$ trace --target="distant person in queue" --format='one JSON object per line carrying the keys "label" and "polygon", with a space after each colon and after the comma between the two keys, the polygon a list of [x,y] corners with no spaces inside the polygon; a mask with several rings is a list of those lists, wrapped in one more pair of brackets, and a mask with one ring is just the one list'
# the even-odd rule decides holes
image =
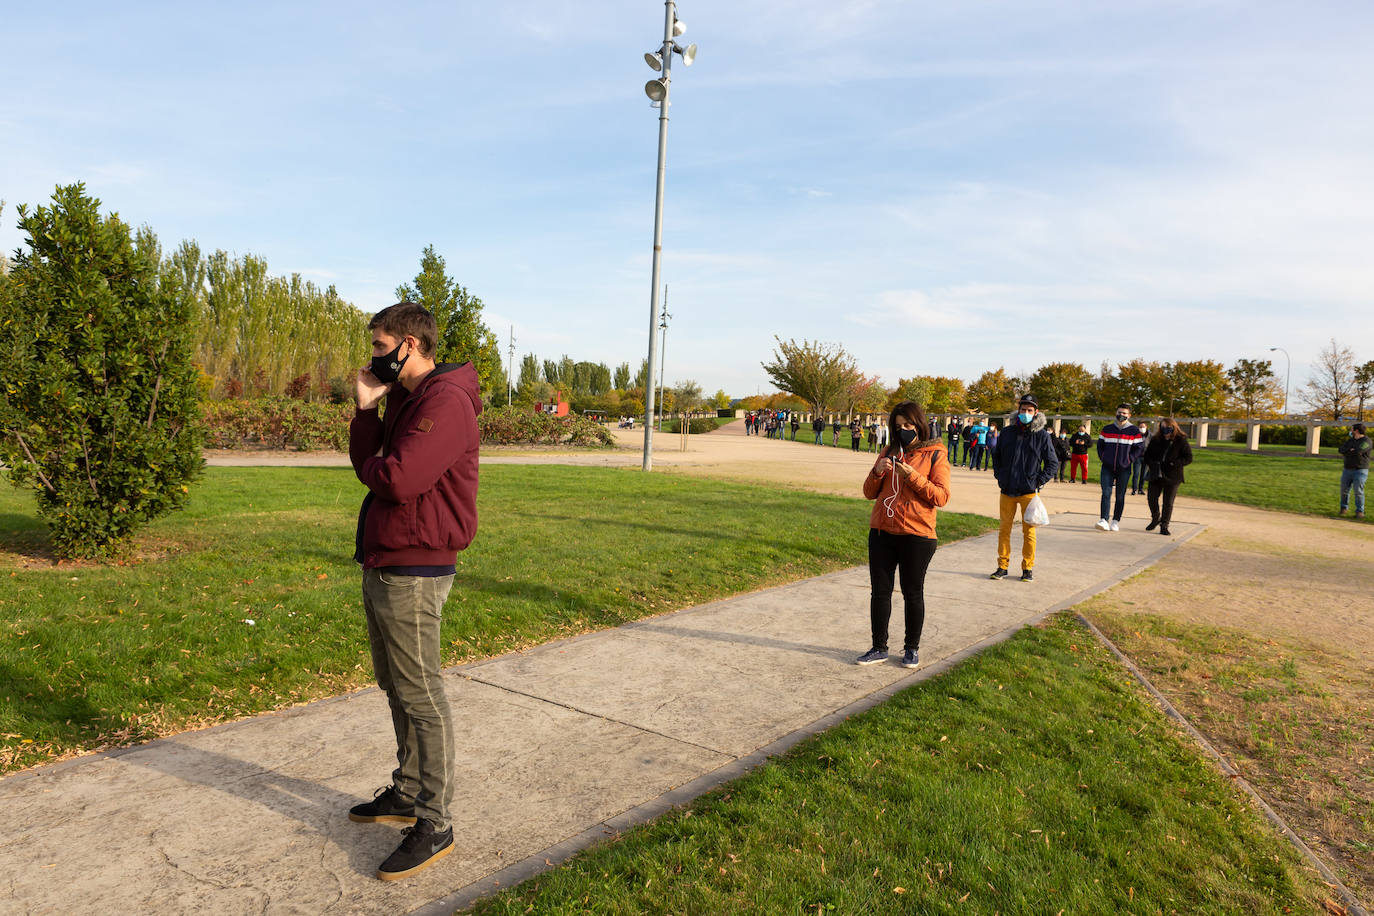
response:
{"label": "distant person in queue", "polygon": [[1160,421],[1158,432],[1152,436],[1143,457],[1147,482],[1147,497],[1151,518],[1146,530],[1159,529],[1161,534],[1168,536],[1175,498],[1180,485],[1184,482],[1184,467],[1192,462],[1193,456],[1190,444],[1173,418],[1166,418]]}
{"label": "distant person in queue", "polygon": [[1341,481],[1340,514],[1345,516],[1349,505],[1349,495],[1353,491],[1354,497],[1355,519],[1365,518],[1365,488],[1369,472],[1371,453],[1371,443],[1363,423],[1356,423],[1351,428],[1351,436],[1337,448],[1343,459],[1343,467]]}
{"label": "distant person in queue", "polygon": [[[449,854],[454,847],[450,811],[455,779],[455,734],[441,673],[440,629],[442,610],[455,578],[456,554],[471,542],[477,530],[479,376],[471,364],[435,364],[437,326],[432,314],[416,303],[400,302],[377,313],[369,324],[373,356],[371,365],[356,372],[356,411],[350,425],[350,458],[356,474],[367,490],[358,518],[355,557],[363,566],[362,594],[374,674],[388,701],[395,735],[397,764],[390,784],[348,812],[353,822],[409,824],[400,846],[379,866],[376,877],[387,881],[411,876]],[[386,400],[384,417],[377,409]]]}
{"label": "distant person in queue", "polygon": [[888,423],[890,442],[866,476],[862,489],[866,498],[875,502],[871,513],[868,546],[871,591],[870,604],[872,647],[856,660],[860,666],[886,661],[895,574],[899,574],[904,607],[904,648],[901,666],[916,669],[925,614],[924,579],[937,546],[936,522],[937,508],[946,505],[950,497],[950,461],[937,432],[933,434],[921,406],[906,400],[893,408]]}

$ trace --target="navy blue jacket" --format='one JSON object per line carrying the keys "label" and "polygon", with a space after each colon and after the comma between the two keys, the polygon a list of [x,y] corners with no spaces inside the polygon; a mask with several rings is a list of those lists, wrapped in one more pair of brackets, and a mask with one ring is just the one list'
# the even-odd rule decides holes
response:
{"label": "navy blue jacket", "polygon": [[1002,493],[1011,496],[1020,496],[1036,492],[1057,475],[1059,464],[1043,414],[1037,413],[1028,426],[1021,423],[1018,416],[1000,434],[992,451],[992,468]]}

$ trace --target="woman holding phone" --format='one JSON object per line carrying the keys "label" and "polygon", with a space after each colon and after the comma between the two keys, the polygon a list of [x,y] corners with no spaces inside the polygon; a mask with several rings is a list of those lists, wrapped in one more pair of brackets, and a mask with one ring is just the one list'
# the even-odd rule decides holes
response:
{"label": "woman holding phone", "polygon": [[924,579],[937,545],[936,512],[950,497],[950,467],[945,447],[937,436],[933,437],[925,414],[919,404],[908,400],[895,406],[888,421],[889,443],[863,481],[864,496],[875,503],[871,514],[868,547],[871,588],[870,609],[872,648],[856,660],[862,666],[888,659],[888,635],[895,575],[899,573],[906,621],[902,666],[915,669],[924,619]]}

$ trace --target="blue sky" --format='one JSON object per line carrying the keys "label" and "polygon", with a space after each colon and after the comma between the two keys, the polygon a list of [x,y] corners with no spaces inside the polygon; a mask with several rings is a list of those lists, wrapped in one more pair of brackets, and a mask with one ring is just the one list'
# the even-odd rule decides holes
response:
{"label": "blue sky", "polygon": [[[662,278],[670,287],[666,377],[740,395],[772,390],[761,368],[777,336],[839,343],[889,383],[917,373],[974,377],[989,367],[1028,372],[1051,361],[1272,358],[1271,345],[1289,350],[1295,391],[1329,337],[1374,360],[1374,53],[1374,7],[1366,2],[845,2],[841,0],[684,0],[677,9],[700,53],[693,68],[673,67]],[[664,5],[656,0],[505,3],[26,4],[6,11],[0,71],[8,90],[0,100],[0,249],[17,248],[14,204],[45,201],[56,184],[80,180],[129,222],[150,224],[168,247],[192,237],[205,248],[264,256],[275,274],[298,272],[369,311],[386,305],[432,243],[457,279],[482,298],[502,343],[514,323],[517,353],[638,365],[647,350],[657,118],[641,88],[652,74],[641,58],[661,40]]]}

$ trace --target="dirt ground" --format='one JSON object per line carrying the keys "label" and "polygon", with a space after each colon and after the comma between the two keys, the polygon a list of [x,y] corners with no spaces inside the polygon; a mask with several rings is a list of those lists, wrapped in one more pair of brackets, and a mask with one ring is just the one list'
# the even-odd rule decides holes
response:
{"label": "dirt ground", "polygon": [[[1208,528],[1151,568],[1081,607],[1148,673],[1155,683],[1243,773],[1359,897],[1374,899],[1374,651],[1374,528],[1331,518],[1301,516],[1188,498],[1185,482],[1174,510],[1177,520],[1203,522]],[[654,471],[787,486],[833,494],[856,495],[874,455],[812,445],[805,429],[796,443],[744,435],[743,423],[731,423],[710,434],[683,439],[675,434],[654,434]],[[484,454],[483,463],[537,463],[640,467],[644,432],[615,431],[619,448],[602,452],[506,451]],[[949,510],[996,516],[997,489],[990,473],[954,468]],[[1043,494],[1050,512],[1098,513],[1100,493],[1097,484],[1054,483]],[[263,456],[231,452],[212,458],[212,464],[347,464],[347,456],[316,453]],[[1161,537],[1144,531],[1149,512],[1143,497],[1129,497],[1122,531],[1104,537]],[[1210,634],[1205,651],[1179,648],[1201,631]],[[1338,479],[1332,476],[1332,502],[1337,501]],[[1053,537],[1053,523],[1040,537]]]}

